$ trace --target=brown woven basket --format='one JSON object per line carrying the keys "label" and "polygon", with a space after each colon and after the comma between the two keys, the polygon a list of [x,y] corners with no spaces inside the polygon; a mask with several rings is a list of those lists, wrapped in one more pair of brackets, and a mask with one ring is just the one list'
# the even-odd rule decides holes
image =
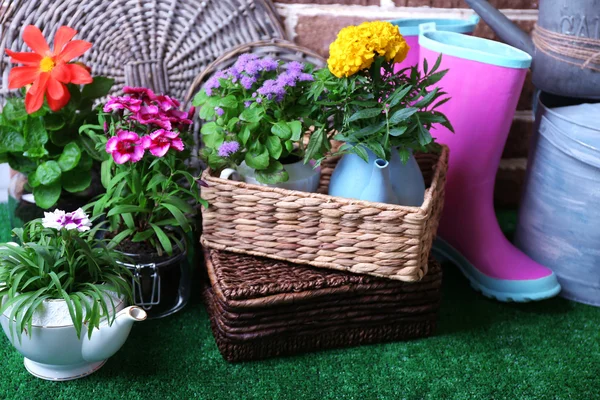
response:
{"label": "brown woven basket", "polygon": [[314,266],[370,275],[404,281],[419,281],[427,272],[428,259],[443,207],[445,179],[448,160],[448,148],[442,145],[440,153],[415,154],[427,186],[424,202],[419,208],[347,199],[327,195],[329,180],[338,159],[330,159],[322,164],[321,179],[318,194],[261,186],[218,178],[209,170],[204,171],[203,176],[209,187],[203,189],[203,196],[209,203],[209,207],[203,211],[203,233],[200,242],[207,247]]}
{"label": "brown woven basket", "polygon": [[211,326],[218,346],[224,358],[229,361],[251,360],[337,347],[344,347],[372,343],[412,339],[431,335],[435,329],[441,294],[441,267],[431,258],[429,274],[419,283],[407,283],[302,266],[263,258],[205,249],[206,267],[209,276],[204,291],[204,297],[211,321]]}

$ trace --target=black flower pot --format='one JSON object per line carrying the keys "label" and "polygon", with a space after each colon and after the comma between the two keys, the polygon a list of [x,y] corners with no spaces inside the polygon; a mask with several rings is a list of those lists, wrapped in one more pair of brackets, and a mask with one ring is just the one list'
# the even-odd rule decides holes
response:
{"label": "black flower pot", "polygon": [[165,317],[175,313],[182,309],[189,301],[191,289],[190,266],[187,255],[187,247],[186,240],[181,240],[185,247],[184,251],[180,251],[171,257],[159,256],[155,254],[137,254],[120,252],[129,259],[129,262],[118,262],[127,267],[133,274],[132,284],[133,288],[133,303],[146,311],[149,319],[156,319]]}

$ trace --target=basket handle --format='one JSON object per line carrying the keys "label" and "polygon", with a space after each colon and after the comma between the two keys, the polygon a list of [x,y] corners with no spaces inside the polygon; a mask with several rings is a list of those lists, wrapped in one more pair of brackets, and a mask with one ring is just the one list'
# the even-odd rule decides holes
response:
{"label": "basket handle", "polygon": [[242,177],[239,174],[235,169],[231,168],[226,168],[221,172],[219,177],[222,179],[230,179],[236,181],[243,181]]}

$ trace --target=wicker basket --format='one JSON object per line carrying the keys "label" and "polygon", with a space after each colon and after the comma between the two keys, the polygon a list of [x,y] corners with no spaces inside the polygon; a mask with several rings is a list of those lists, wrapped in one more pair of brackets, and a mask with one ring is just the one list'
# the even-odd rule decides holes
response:
{"label": "wicker basket", "polygon": [[286,38],[283,26],[273,5],[269,0],[165,0],[143,1],[121,0],[66,0],[58,1],[36,0],[8,0],[0,10],[0,106],[9,92],[8,87],[9,57],[5,55],[4,48],[23,51],[27,49],[21,38],[21,33],[26,25],[33,24],[39,27],[46,37],[52,37],[59,26],[68,25],[80,32],[77,37],[91,42],[95,45],[80,60],[91,67],[95,75],[104,75],[115,79],[114,93],[118,93],[123,85],[142,86],[183,99],[194,78],[213,61],[224,53],[240,44],[273,38]]}
{"label": "wicker basket", "polygon": [[420,207],[410,207],[340,198],[327,195],[328,183],[338,159],[328,160],[322,164],[321,180],[318,194],[255,185],[217,178],[210,170],[204,171],[203,176],[209,187],[203,189],[203,196],[209,203],[209,207],[203,211],[203,233],[201,239],[202,244],[207,247],[314,266],[370,275],[404,281],[419,281],[427,272],[428,259],[443,207],[445,179],[448,160],[448,148],[442,145],[440,153],[415,154],[427,185],[424,202]]}
{"label": "wicker basket", "polygon": [[435,329],[441,294],[441,268],[431,259],[431,271],[421,282],[412,284],[289,264],[262,258],[211,250],[205,252],[208,281],[204,291],[204,297],[211,321],[211,325],[217,344],[224,358],[229,361],[252,360],[329,348],[354,346],[371,343],[412,339],[431,335]]}

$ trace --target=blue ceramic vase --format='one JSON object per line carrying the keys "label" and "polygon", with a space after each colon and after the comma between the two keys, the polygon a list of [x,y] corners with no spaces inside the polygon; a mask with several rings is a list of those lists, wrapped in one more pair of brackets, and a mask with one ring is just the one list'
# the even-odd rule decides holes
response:
{"label": "blue ceramic vase", "polygon": [[355,154],[345,154],[338,163],[332,175],[329,187],[329,194],[333,196],[408,206],[419,206],[423,203],[425,188],[423,176],[412,153],[406,164],[402,163],[397,150],[393,149],[389,162],[378,158],[371,151],[367,151],[370,161],[365,161]]}

